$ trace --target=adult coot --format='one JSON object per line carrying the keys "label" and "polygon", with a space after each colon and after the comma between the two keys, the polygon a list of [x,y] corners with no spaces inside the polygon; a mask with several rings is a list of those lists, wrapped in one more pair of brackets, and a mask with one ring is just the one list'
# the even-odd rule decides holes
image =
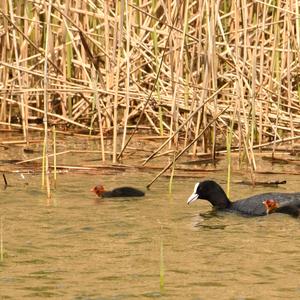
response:
{"label": "adult coot", "polygon": [[91,192],[94,192],[97,196],[102,197],[107,197],[105,198],[112,197],[141,197],[145,195],[145,193],[135,188],[129,187],[124,187],[116,188],[111,191],[105,191],[103,185],[98,185],[91,189]]}
{"label": "adult coot", "polygon": [[299,208],[298,206],[284,203],[285,202],[280,203],[277,201],[273,199],[270,199],[263,201],[264,206],[265,205],[267,214],[276,213],[281,213],[288,214],[296,218],[300,216]]}
{"label": "adult coot", "polygon": [[266,208],[263,202],[269,199],[273,199],[279,203],[285,203],[285,205],[289,205],[296,206],[300,205],[300,193],[266,193],[257,195],[247,198],[231,202],[228,198],[221,186],[214,181],[207,180],[207,181],[200,182],[195,185],[194,191],[187,201],[188,205],[198,199],[203,199],[208,201],[212,204],[214,208],[224,210],[235,211],[243,214],[255,216],[261,216],[267,214]]}

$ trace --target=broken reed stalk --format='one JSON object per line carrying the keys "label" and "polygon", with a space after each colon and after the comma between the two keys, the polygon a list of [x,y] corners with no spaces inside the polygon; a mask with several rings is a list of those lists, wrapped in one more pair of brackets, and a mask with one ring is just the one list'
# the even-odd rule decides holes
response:
{"label": "broken reed stalk", "polygon": [[[63,121],[79,127],[85,129],[90,130],[94,129],[92,127],[81,124],[72,120],[61,115],[56,114],[49,112],[47,112],[48,117],[52,117],[61,121]],[[26,104],[23,105],[33,112],[40,113],[44,114],[44,110],[36,108]],[[18,102],[12,99],[6,99],[7,102],[13,104]],[[28,128],[37,130],[39,130],[39,128],[37,127],[32,127],[30,128],[28,125]],[[8,125],[12,126],[16,126],[19,124],[8,124]]]}
{"label": "broken reed stalk", "polygon": [[197,114],[198,114],[201,109],[212,99],[226,87],[227,87],[229,83],[226,83],[220,88],[216,91],[201,104],[197,109],[190,113],[190,115],[185,120],[177,129],[165,142],[161,144],[161,146],[150,155],[143,163],[143,165],[146,165],[146,163],[157,155],[157,153],[165,147],[175,135],[179,133],[182,128],[188,124],[191,119]]}
{"label": "broken reed stalk", "polygon": [[45,48],[44,74],[44,133],[45,137],[44,139],[45,169],[44,169],[46,181],[47,198],[51,198],[50,183],[49,167],[48,148],[48,60],[50,41],[51,20],[51,16],[52,0],[49,0],[48,7],[48,11],[46,8],[46,2],[45,5],[45,11],[47,11],[46,31],[45,42],[46,43]]}
{"label": "broken reed stalk", "polygon": [[198,140],[209,127],[228,109],[228,107],[227,107],[221,111],[221,112],[217,114],[217,116],[213,118],[199,134],[195,137],[193,141],[192,141],[183,149],[176,155],[175,159],[168,164],[164,169],[159,172],[151,182],[147,185],[147,189],[149,189],[154,182],[167,170],[182,156],[185,151],[189,149],[194,143],[198,141]]}

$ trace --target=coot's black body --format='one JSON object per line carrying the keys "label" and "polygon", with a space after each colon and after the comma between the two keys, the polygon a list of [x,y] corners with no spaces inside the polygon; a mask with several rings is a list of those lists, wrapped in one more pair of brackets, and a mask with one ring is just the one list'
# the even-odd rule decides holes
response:
{"label": "coot's black body", "polygon": [[283,206],[289,205],[294,206],[300,206],[300,193],[266,193],[257,195],[247,198],[231,202],[222,188],[216,182],[207,180],[196,184],[193,194],[188,198],[188,204],[189,204],[198,199],[203,199],[209,201],[216,209],[220,209],[230,211],[234,211],[242,214],[254,216],[262,216],[267,214],[265,205],[263,204],[264,200],[273,199]]}
{"label": "coot's black body", "polygon": [[141,197],[145,195],[146,194],[142,191],[132,187],[124,187],[116,188],[111,191],[105,191],[104,187],[102,185],[98,185],[91,189],[92,192],[96,193],[97,196],[106,198],[121,197]]}
{"label": "coot's black body", "polygon": [[105,191],[102,195],[102,197],[140,197],[145,195],[145,193],[135,188],[129,187],[119,187],[121,188],[116,188],[111,191]]}

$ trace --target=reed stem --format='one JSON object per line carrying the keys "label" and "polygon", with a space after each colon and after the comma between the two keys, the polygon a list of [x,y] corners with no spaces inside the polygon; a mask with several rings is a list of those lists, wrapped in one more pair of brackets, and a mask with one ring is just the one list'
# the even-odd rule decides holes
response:
{"label": "reed stem", "polygon": [[54,188],[56,188],[57,180],[57,157],[56,153],[57,155],[56,146],[56,131],[55,124],[52,128],[53,132],[52,131],[53,135],[53,168],[54,168],[53,172]]}
{"label": "reed stem", "polygon": [[46,40],[45,51],[44,72],[44,140],[45,168],[46,187],[47,193],[47,198],[51,197],[50,185],[49,170],[48,146],[48,58],[47,60],[49,52],[48,50],[50,45],[49,35],[50,37],[51,23],[51,16],[52,0],[49,0],[47,14]]}
{"label": "reed stem", "polygon": [[113,163],[117,163],[117,149],[118,127],[118,108],[119,86],[119,80],[121,68],[120,63],[121,65],[121,54],[123,47],[122,43],[123,33],[124,11],[124,1],[126,0],[121,0],[120,2],[120,6],[118,5],[118,1],[116,2],[116,6],[119,6],[118,30],[117,43],[118,47],[117,52],[116,73],[115,82],[115,90],[113,106],[113,159]]}
{"label": "reed stem", "polygon": [[45,186],[45,182],[46,166],[45,168],[46,164],[46,144],[45,137],[44,135],[43,146],[42,161],[42,181],[41,186],[43,187]]}
{"label": "reed stem", "polygon": [[228,128],[227,133],[226,145],[227,149],[227,197],[230,198],[230,194],[231,176],[231,153],[232,135],[232,127]]}

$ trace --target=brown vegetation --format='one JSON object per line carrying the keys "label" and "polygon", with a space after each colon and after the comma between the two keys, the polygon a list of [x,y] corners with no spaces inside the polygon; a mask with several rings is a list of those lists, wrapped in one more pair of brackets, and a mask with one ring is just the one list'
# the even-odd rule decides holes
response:
{"label": "brown vegetation", "polygon": [[220,148],[225,149],[226,136],[230,135],[231,146],[246,150],[248,160],[255,170],[254,149],[269,145],[284,142],[292,148],[295,140],[300,138],[299,63],[300,29],[298,1],[186,1],[134,0],[130,1],[26,0],[15,1],[8,0],[0,2],[0,100],[0,124],[5,126],[20,122],[25,142],[29,139],[30,129],[38,129],[39,125],[29,123],[40,121],[67,130],[83,129],[89,134],[97,134],[101,138],[103,158],[105,150],[103,139],[104,135],[111,135],[113,140],[113,161],[116,161],[140,125],[170,140],[165,145],[188,149],[190,145],[193,155],[200,151],[213,153]]}

